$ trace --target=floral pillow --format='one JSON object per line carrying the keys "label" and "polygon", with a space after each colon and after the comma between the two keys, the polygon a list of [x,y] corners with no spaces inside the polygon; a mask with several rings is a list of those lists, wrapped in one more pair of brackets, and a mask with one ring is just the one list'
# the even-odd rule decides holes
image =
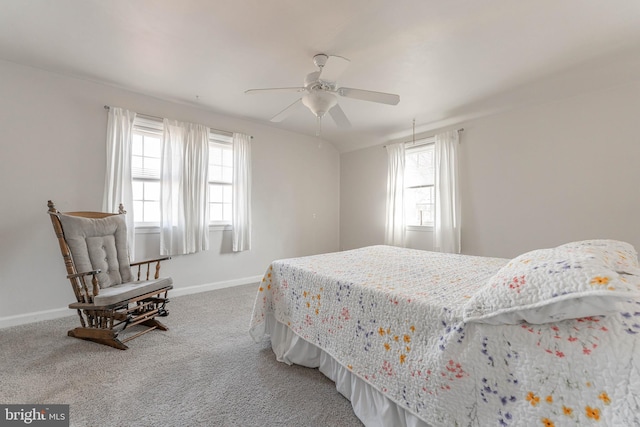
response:
{"label": "floral pillow", "polygon": [[601,257],[608,266],[619,273],[623,273],[640,275],[640,266],[637,252],[633,246],[629,243],[615,240],[599,239],[594,240],[587,240],[568,243],[557,247],[572,250],[577,250],[590,252]]}
{"label": "floral pillow", "polygon": [[561,246],[556,248],[535,250],[521,255],[515,258],[502,268],[464,305],[464,321],[494,324],[516,324],[524,321],[536,324],[554,322],[566,319],[610,314],[617,311],[618,302],[634,298],[640,298],[640,276],[624,274],[619,274],[601,252],[594,251],[592,245],[578,246],[574,247]]}

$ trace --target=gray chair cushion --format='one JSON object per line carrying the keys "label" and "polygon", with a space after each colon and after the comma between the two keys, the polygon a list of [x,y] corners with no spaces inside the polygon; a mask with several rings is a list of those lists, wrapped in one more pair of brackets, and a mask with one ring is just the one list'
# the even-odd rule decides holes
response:
{"label": "gray chair cushion", "polygon": [[63,214],[59,214],[66,240],[71,252],[77,272],[85,272],[98,269],[102,270],[98,275],[99,284],[101,288],[106,288],[133,280],[128,256],[127,229],[124,215],[115,215],[102,218],[87,218]]}
{"label": "gray chair cushion", "polygon": [[145,294],[149,292],[157,291],[166,287],[172,288],[172,278],[160,278],[151,280],[130,282],[112,286],[102,290],[94,299],[94,304],[99,305],[108,305],[128,300]]}

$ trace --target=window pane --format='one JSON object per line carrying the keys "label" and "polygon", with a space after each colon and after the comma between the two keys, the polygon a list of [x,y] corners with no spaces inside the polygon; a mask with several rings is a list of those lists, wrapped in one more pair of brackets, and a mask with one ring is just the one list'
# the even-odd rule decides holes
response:
{"label": "window pane", "polygon": [[406,150],[405,161],[405,199],[406,221],[407,225],[433,225],[434,217],[434,202],[433,187],[435,178],[434,157],[434,145],[428,145]]}
{"label": "window pane", "polygon": [[158,123],[157,134],[143,123],[135,122],[132,134],[132,163],[134,208],[134,221],[139,223],[160,222],[160,174],[162,145],[161,140],[161,133],[162,125]]}
{"label": "window pane", "polygon": [[409,187],[434,184],[434,155],[433,146],[428,146],[407,151],[405,166],[405,185]]}
{"label": "window pane", "polygon": [[144,209],[143,208],[143,202],[141,201],[135,201],[133,202],[134,212],[134,222],[142,222],[143,220]]}
{"label": "window pane", "polygon": [[159,158],[161,157],[161,142],[159,137],[150,136],[145,134],[144,141],[144,155],[148,157],[152,157]]}
{"label": "window pane", "polygon": [[216,143],[210,143],[209,158],[209,178],[210,182],[225,182],[232,183],[233,176],[232,157],[232,146],[223,145]]}
{"label": "window pane", "polygon": [[133,177],[160,178],[161,140],[159,136],[155,136],[144,133],[134,127],[132,135],[133,144],[132,145],[132,169]]}
{"label": "window pane", "polygon": [[209,158],[209,163],[214,165],[218,165],[222,164],[222,149],[218,147],[214,147],[210,145]]}
{"label": "window pane", "polygon": [[134,177],[136,176],[140,176],[142,175],[143,165],[143,157],[139,156],[132,156],[132,173]]}
{"label": "window pane", "polygon": [[232,218],[232,214],[231,216],[232,211],[232,207],[231,203],[224,203],[223,208],[223,220],[226,221],[231,222]]}
{"label": "window pane", "polygon": [[144,167],[147,172],[147,176],[158,178],[160,177],[160,173],[161,163],[160,159],[159,159],[147,157],[144,160]]}
{"label": "window pane", "polygon": [[[143,200],[144,193],[143,188],[143,182],[135,180],[134,179],[132,183],[133,195],[133,199],[136,200]],[[136,206],[134,206],[134,210],[137,210]]]}
{"label": "window pane", "polygon": [[210,206],[210,215],[211,221],[219,221],[223,219],[222,208],[223,207],[221,203],[212,203]]}
{"label": "window pane", "polygon": [[234,172],[233,171],[232,167],[223,167],[222,170],[222,179],[220,179],[224,182],[228,182],[231,183],[233,178],[232,173]]}
{"label": "window pane", "polygon": [[232,149],[230,148],[223,150],[223,162],[222,164],[226,166],[231,166],[232,164]]}
{"label": "window pane", "polygon": [[223,195],[222,186],[220,185],[214,184],[210,184],[209,187],[210,191],[209,196],[210,194],[209,201],[213,203],[218,202],[218,203],[223,201]]}
{"label": "window pane", "polygon": [[160,182],[144,182],[144,196],[145,200],[152,201],[160,201]]}
{"label": "window pane", "polygon": [[232,216],[232,185],[216,184],[209,184],[210,216],[210,221],[220,221],[231,222]]}
{"label": "window pane", "polygon": [[144,201],[144,222],[160,222],[160,202],[150,202]]}
{"label": "window pane", "polygon": [[405,193],[406,205],[405,203],[407,225],[433,225],[434,217],[433,187],[425,187],[423,188],[406,189]]}
{"label": "window pane", "polygon": [[209,178],[210,181],[222,181],[223,179],[222,167],[221,166],[217,166],[213,165],[215,166],[210,166],[209,173],[210,177]]}
{"label": "window pane", "polygon": [[225,186],[220,186],[222,187],[223,195],[222,200],[226,203],[231,203],[232,197],[232,187],[229,185],[223,185]]}
{"label": "window pane", "polygon": [[135,156],[142,156],[143,152],[142,143],[142,135],[134,132],[132,135],[132,154]]}

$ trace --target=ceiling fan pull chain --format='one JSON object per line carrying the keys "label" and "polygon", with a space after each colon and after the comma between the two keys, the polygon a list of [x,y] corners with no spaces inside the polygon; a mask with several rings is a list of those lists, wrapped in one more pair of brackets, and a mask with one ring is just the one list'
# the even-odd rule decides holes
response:
{"label": "ceiling fan pull chain", "polygon": [[322,130],[321,126],[321,122],[322,120],[321,116],[317,116],[316,121],[317,119],[317,128],[316,135],[318,138],[321,134],[321,130]]}

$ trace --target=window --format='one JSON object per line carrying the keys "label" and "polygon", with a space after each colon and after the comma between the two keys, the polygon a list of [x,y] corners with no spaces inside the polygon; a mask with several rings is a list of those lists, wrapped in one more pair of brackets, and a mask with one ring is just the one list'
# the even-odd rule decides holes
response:
{"label": "window", "polygon": [[434,146],[432,138],[419,141],[417,146],[406,147],[405,154],[405,212],[406,216],[405,221],[408,226],[433,226],[434,222],[434,207],[435,203],[434,194],[434,182],[435,178],[434,165]]}
{"label": "window", "polygon": [[162,138],[163,127],[162,122],[143,118],[137,116],[134,122],[132,133],[132,174],[134,223],[138,226],[160,226],[160,181]]}
{"label": "window", "polygon": [[217,134],[210,133],[209,152],[209,210],[210,222],[216,224],[224,224],[231,223],[232,219],[232,193],[233,161],[232,138]]}
{"label": "window", "polygon": [[[137,227],[151,227],[160,225],[160,207],[161,187],[160,182],[163,123],[159,121],[137,116],[134,122],[132,133],[132,176],[134,211],[134,222]],[[232,179],[233,175],[232,140],[231,136],[210,132],[209,141],[209,220],[212,225],[221,225],[230,224],[232,219]]]}

